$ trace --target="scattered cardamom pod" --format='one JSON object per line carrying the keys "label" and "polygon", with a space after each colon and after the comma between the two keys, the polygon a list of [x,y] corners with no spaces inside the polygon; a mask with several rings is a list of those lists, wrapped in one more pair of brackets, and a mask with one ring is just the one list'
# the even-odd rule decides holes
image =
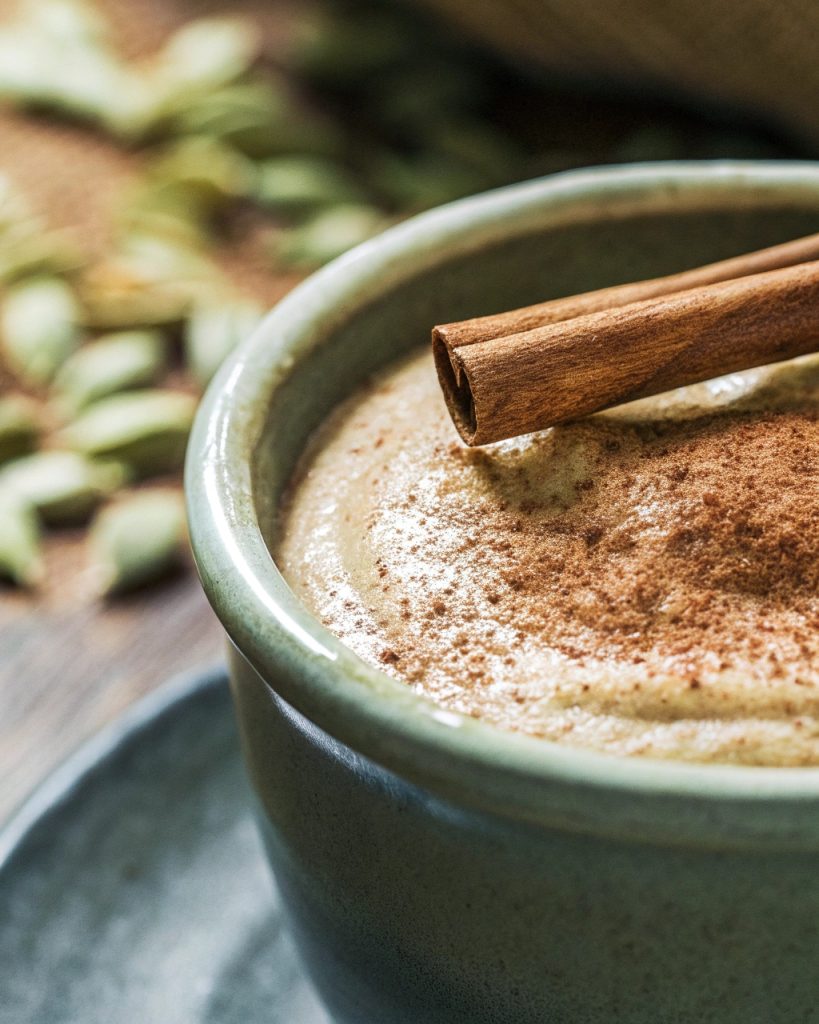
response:
{"label": "scattered cardamom pod", "polygon": [[143,73],[158,94],[157,112],[159,116],[165,116],[176,107],[185,103],[193,96],[202,95],[234,82],[249,70],[259,54],[259,37],[253,23],[241,18],[225,16],[201,18],[188,23],[175,32],[145,68]]}
{"label": "scattered cardamom pod", "polygon": [[134,232],[124,238],[116,255],[89,268],[79,281],[78,288],[82,299],[83,321],[86,326],[103,331],[134,327],[172,325],[182,321],[197,296],[211,294],[215,288],[221,289],[224,283],[222,275],[211,261],[199,251],[179,238]]}
{"label": "scattered cardamom pod", "polygon": [[0,33],[0,95],[21,105],[48,109],[62,115],[96,123],[125,141],[136,141],[156,131],[173,107],[191,96],[232,82],[247,70],[257,55],[258,43],[252,24],[237,18],[209,18],[191,22],[172,35],[157,55],[141,67],[127,65],[111,47],[106,24],[94,12],[78,3],[44,4],[41,12],[39,2],[26,14]]}
{"label": "scattered cardamom pod", "polygon": [[130,68],[117,67],[109,71],[109,92],[99,98],[96,109],[88,111],[88,116],[117,140],[128,146],[142,142],[154,132],[159,100],[155,89],[151,83]]}
{"label": "scattered cardamom pod", "polygon": [[142,326],[166,326],[181,323],[191,305],[190,297],[177,288],[170,287],[152,286],[143,281],[128,286],[123,281],[114,285],[110,280],[102,284],[99,278],[95,278],[93,284],[85,283],[81,288],[84,314],[83,322],[86,327],[96,330],[115,331]]}
{"label": "scattered cardamom pod", "polygon": [[42,68],[50,69],[55,56],[56,46],[41,33],[37,33],[22,25],[13,24],[0,30],[0,97],[22,106],[39,105],[49,106],[55,91],[52,83],[48,81],[48,69],[43,82]]}
{"label": "scattered cardamom pod", "polygon": [[251,334],[261,319],[263,310],[251,302],[235,302],[212,305],[196,305],[186,323],[184,335],[184,347],[186,364],[197,381],[204,387],[210,380],[223,361],[237,345]]}
{"label": "scattered cardamom pod", "polygon": [[318,214],[304,223],[286,231],[277,239],[274,255],[278,262],[285,266],[304,269],[320,266],[376,234],[388,224],[382,212],[371,206],[363,204],[345,204],[333,207]]}
{"label": "scattered cardamom pod", "polygon": [[75,241],[68,232],[49,229],[40,217],[34,214],[28,204],[5,176],[0,175],[0,282],[8,284],[19,278],[36,274],[53,276],[77,269],[83,262]]}
{"label": "scattered cardamom pod", "polygon": [[0,492],[15,494],[22,503],[34,509],[43,521],[50,525],[74,525],[84,522],[101,500],[126,482],[128,474],[124,466],[115,462],[96,462],[74,452],[64,451],[42,451],[7,463],[0,471]]}
{"label": "scattered cardamom pod", "polygon": [[175,111],[173,128],[180,133],[190,135],[204,135],[219,139],[253,159],[261,159],[278,154],[308,154],[336,156],[345,149],[345,138],[337,123],[306,105],[304,101],[296,98],[284,82],[278,80],[242,82],[189,99]]}
{"label": "scattered cardamom pod", "polygon": [[54,378],[52,389],[63,409],[74,411],[109,395],[146,386],[155,382],[167,366],[167,347],[163,336],[158,330],[135,330],[103,336],[77,350],[67,359]]}
{"label": "scattered cardamom pod", "polygon": [[0,397],[0,463],[27,453],[35,448],[41,430],[40,419],[36,404],[26,396],[15,394],[7,394]]}
{"label": "scattered cardamom pod", "polygon": [[141,231],[151,235],[188,248],[203,249],[211,242],[210,211],[195,192],[185,186],[151,181],[142,183],[128,195],[117,213],[118,226],[126,233]]}
{"label": "scattered cardamom pod", "polygon": [[94,46],[107,45],[110,41],[110,33],[108,25],[94,5],[82,0],[32,0],[24,8],[25,21],[35,29],[68,46]]}
{"label": "scattered cardamom pod", "polygon": [[253,193],[255,181],[255,167],[247,157],[219,140],[205,136],[190,136],[168,147],[152,164],[144,187],[158,189],[175,189],[180,196],[190,192],[190,205],[198,204],[202,216],[207,217],[218,211],[226,202]]}
{"label": "scattered cardamom pod", "polygon": [[23,23],[0,33],[0,95],[23,106],[51,110],[66,117],[107,125],[116,123],[123,109],[132,105],[131,96],[138,88],[138,80],[110,49],[99,43],[78,39],[68,40]]}
{"label": "scattered cardamom pod", "polygon": [[134,492],[102,510],[93,523],[89,537],[89,548],[92,569],[100,595],[120,594],[160,578],[184,563],[187,544],[186,518],[183,499],[179,492],[167,490],[146,490]]}
{"label": "scattered cardamom pod", "polygon": [[[275,131],[280,121],[290,115],[289,102],[285,97],[286,93],[267,81],[237,83],[192,97],[174,113],[174,130],[183,135],[207,136],[236,146],[233,135],[240,135],[247,130],[251,133],[260,132],[263,142],[260,152],[256,151],[247,155],[264,155],[268,152],[267,137]],[[239,150],[247,153],[243,146],[238,145]]]}
{"label": "scattered cardamom pod", "polygon": [[195,396],[179,391],[156,389],[119,394],[101,400],[90,406],[71,424],[60,432],[58,439],[63,445],[90,457],[114,459],[125,463],[142,477],[179,469],[183,462],[186,444],[197,403]]}
{"label": "scattered cardamom pod", "polygon": [[277,213],[302,213],[341,203],[356,203],[367,199],[363,190],[346,170],[335,162],[317,157],[293,157],[271,158],[260,164],[255,198],[263,206]]}
{"label": "scattered cardamom pod", "polygon": [[163,288],[169,293],[176,292],[193,296],[199,288],[204,294],[211,294],[215,284],[222,284],[223,278],[213,261],[197,248],[143,231],[134,231],[121,239],[120,248],[124,265],[136,276],[148,283]]}
{"label": "scattered cardamom pod", "polygon": [[10,367],[24,382],[34,385],[47,383],[80,342],[79,324],[80,309],[72,290],[62,279],[51,277],[36,277],[15,284],[7,291],[0,318],[3,351]]}
{"label": "scattered cardamom pod", "polygon": [[8,284],[27,276],[54,276],[78,269],[82,263],[82,259],[70,236],[63,232],[47,231],[39,220],[33,217],[0,227],[0,282]]}
{"label": "scattered cardamom pod", "polygon": [[183,290],[173,284],[164,285],[148,280],[125,262],[115,259],[91,267],[80,281],[78,287],[82,302],[82,321],[84,326],[94,330],[115,331],[130,328],[173,325],[182,322],[191,304],[191,297]]}
{"label": "scattered cardamom pod", "polygon": [[39,525],[35,511],[12,492],[0,491],[0,576],[20,586],[33,587],[42,581],[44,570],[41,550]]}

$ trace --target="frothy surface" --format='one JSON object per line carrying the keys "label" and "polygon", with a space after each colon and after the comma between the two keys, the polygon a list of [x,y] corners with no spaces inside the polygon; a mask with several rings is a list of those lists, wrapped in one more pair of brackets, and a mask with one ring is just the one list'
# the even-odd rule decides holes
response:
{"label": "frothy surface", "polygon": [[618,754],[773,765],[819,765],[819,361],[815,358],[724,378],[516,440],[471,451],[460,444],[446,413],[429,356],[425,351],[381,377],[335,412],[308,455],[284,511],[278,562],[294,590],[328,627],[364,658],[449,708],[543,738]]}

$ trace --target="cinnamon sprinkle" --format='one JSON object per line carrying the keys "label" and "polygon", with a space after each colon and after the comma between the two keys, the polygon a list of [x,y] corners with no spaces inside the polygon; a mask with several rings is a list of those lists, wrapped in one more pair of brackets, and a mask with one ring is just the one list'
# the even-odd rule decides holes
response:
{"label": "cinnamon sprinkle", "polygon": [[[286,511],[279,561],[294,588],[357,653],[449,708],[546,738],[616,753],[761,764],[819,764],[819,359],[739,374],[481,450],[455,446],[427,355],[392,372],[388,394],[379,382],[341,409],[326,428]],[[361,442],[365,436],[384,438],[378,450]],[[381,591],[382,573],[394,583],[394,594]]]}

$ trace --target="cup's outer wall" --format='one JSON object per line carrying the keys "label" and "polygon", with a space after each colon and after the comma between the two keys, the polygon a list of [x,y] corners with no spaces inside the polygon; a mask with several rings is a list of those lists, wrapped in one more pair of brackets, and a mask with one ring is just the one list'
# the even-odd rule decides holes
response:
{"label": "cup's outer wall", "polygon": [[235,650],[230,671],[244,753],[258,798],[263,837],[297,942],[310,974],[338,1024],[672,1024],[791,1024],[816,1020],[819,901],[816,860],[811,854],[704,851],[610,840],[544,829],[454,807],[403,781],[335,741],[278,697]]}

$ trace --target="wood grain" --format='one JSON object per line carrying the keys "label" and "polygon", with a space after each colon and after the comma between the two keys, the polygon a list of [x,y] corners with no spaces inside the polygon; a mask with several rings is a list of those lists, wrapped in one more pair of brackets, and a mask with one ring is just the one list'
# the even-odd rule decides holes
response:
{"label": "wood grain", "polygon": [[89,602],[66,600],[32,602],[5,595],[0,602],[0,632],[2,651],[0,678],[0,822],[48,771],[70,754],[79,743],[121,713],[132,702],[178,673],[214,664],[223,657],[221,631],[194,576],[190,572],[114,606],[100,607]]}

